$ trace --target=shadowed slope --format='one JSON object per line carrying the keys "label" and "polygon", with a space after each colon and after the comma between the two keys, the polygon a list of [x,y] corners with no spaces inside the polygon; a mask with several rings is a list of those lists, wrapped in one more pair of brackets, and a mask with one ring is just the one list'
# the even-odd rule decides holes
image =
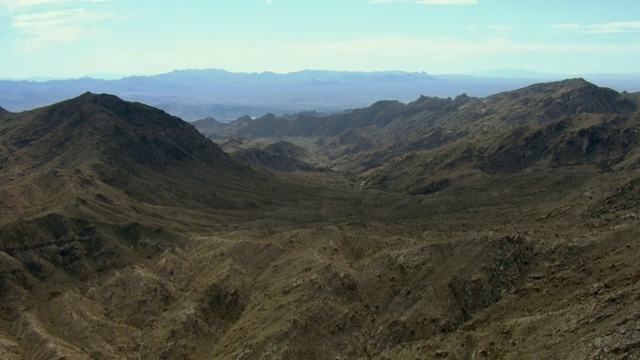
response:
{"label": "shadowed slope", "polygon": [[[190,207],[204,206],[214,208],[240,208],[246,206],[245,199],[250,199],[252,192],[259,191],[259,183],[268,179],[267,175],[257,173],[233,161],[214,144],[202,136],[189,124],[156,109],[140,104],[125,102],[113,96],[88,94],[45,108],[10,116],[2,124],[3,152],[8,154],[1,164],[5,178],[33,177],[33,183],[41,183],[46,187],[61,183],[56,177],[76,177],[71,183],[82,180],[88,184],[106,185],[113,190],[119,190],[128,198],[158,205],[180,205]],[[247,195],[242,200],[241,194]]]}
{"label": "shadowed slope", "polygon": [[[0,161],[0,193],[2,200],[0,227],[1,250],[16,251],[51,247],[45,252],[49,258],[62,249],[75,249],[69,265],[73,272],[79,274],[88,269],[109,267],[112,262],[122,264],[135,255],[126,246],[144,244],[152,252],[161,251],[160,243],[178,238],[174,231],[209,223],[208,217],[217,217],[217,210],[250,209],[286,201],[295,185],[279,182],[271,175],[254,170],[233,160],[186,122],[146,105],[125,102],[113,96],[86,93],[74,99],[47,107],[19,114],[9,114],[0,124],[0,152],[4,155]],[[112,254],[100,255],[107,247]]]}

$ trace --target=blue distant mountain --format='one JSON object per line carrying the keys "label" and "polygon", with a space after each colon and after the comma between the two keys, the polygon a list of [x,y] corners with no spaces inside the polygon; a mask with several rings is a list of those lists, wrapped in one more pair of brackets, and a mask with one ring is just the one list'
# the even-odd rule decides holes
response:
{"label": "blue distant mountain", "polygon": [[[222,121],[232,120],[242,115],[261,116],[269,112],[278,115],[308,111],[330,113],[355,108],[366,107],[379,100],[398,100],[404,102],[412,101],[421,96],[454,97],[463,93],[473,96],[481,97],[522,87],[544,79],[549,81],[561,79],[566,75],[538,74],[532,77],[530,72],[507,72],[505,77],[494,73],[483,75],[432,75],[422,72],[387,71],[383,72],[354,72],[311,70],[282,74],[269,72],[255,73],[235,73],[217,69],[200,70],[178,70],[168,73],[150,76],[135,76],[112,80],[85,78],[67,80],[27,81],[6,80],[0,81],[0,105],[10,111],[21,111],[43,106],[70,98],[85,92],[114,94],[126,100],[144,102],[187,120],[195,120],[207,117],[212,117]],[[584,77],[600,86],[608,86],[620,91],[640,91],[640,75],[594,75]]]}

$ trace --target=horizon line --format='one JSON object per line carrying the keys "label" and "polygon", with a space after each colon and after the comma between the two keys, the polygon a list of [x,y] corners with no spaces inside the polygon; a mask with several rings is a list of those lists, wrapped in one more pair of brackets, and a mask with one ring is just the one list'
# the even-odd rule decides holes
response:
{"label": "horizon line", "polygon": [[306,72],[319,72],[334,73],[357,74],[383,74],[387,73],[408,74],[415,74],[426,75],[435,77],[440,76],[463,76],[493,78],[508,79],[531,79],[547,77],[566,77],[571,78],[589,76],[640,76],[640,72],[636,73],[594,72],[595,73],[564,73],[542,72],[525,69],[501,69],[461,72],[437,73],[432,73],[425,71],[393,70],[376,70],[372,71],[360,70],[338,70],[316,69],[309,68],[301,70],[286,72],[268,71],[232,71],[220,68],[183,68],[164,72],[148,74],[113,74],[106,72],[97,72],[79,76],[59,77],[54,77],[45,75],[19,78],[9,77],[1,77],[0,81],[17,81],[37,82],[64,81],[88,79],[110,81],[117,81],[129,78],[142,77],[151,77],[172,74],[172,73],[192,71],[218,71],[231,74],[254,75],[263,75],[267,74],[284,75],[298,74]]}

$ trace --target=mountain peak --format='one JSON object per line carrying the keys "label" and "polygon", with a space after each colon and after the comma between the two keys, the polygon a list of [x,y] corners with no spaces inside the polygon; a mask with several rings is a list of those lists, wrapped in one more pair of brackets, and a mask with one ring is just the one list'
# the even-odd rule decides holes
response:
{"label": "mountain peak", "polygon": [[[18,114],[16,120],[7,125],[0,134],[0,142],[16,154],[13,163],[27,164],[34,169],[53,169],[60,172],[70,172],[81,171],[137,200],[155,204],[185,203],[189,202],[214,207],[235,207],[235,201],[223,197],[204,194],[210,180],[225,178],[217,190],[234,186],[228,179],[233,178],[241,185],[251,179],[250,170],[232,160],[214,143],[196,130],[194,126],[161,110],[138,103],[128,102],[112,95],[87,93],[75,98],[46,107]],[[167,195],[163,192],[169,183],[174,188],[193,187],[192,196],[187,199]]]}
{"label": "mountain peak", "polygon": [[268,113],[257,119],[255,120],[269,121],[273,121],[277,119],[277,117],[275,114],[271,113]]}
{"label": "mountain peak", "polygon": [[90,92],[86,92],[76,97],[68,100],[66,100],[61,102],[53,105],[60,105],[60,104],[68,106],[69,105],[77,106],[96,105],[103,107],[113,108],[114,110],[120,107],[127,106],[133,104],[137,104],[143,106],[147,108],[151,108],[149,106],[137,103],[128,102],[114,95],[108,94],[98,94]]}
{"label": "mountain peak", "polygon": [[127,129],[150,130],[154,127],[157,132],[169,128],[181,128],[189,125],[181,119],[171,115],[160,109],[140,103],[126,101],[114,95],[108,94],[98,94],[86,92],[74,98],[54,104],[48,107],[44,108],[46,121],[50,128],[71,122],[77,127],[82,123],[93,122],[93,126],[99,126],[107,123],[125,125]]}
{"label": "mountain peak", "polygon": [[563,92],[571,90],[582,87],[590,87],[597,88],[599,87],[589,82],[582,78],[575,78],[558,81],[538,83],[525,87],[521,89],[510,92],[511,93],[518,93],[524,95],[532,95],[544,93],[549,93],[547,94]]}
{"label": "mountain peak", "polygon": [[22,148],[31,153],[37,154],[36,158],[43,163],[54,161],[76,166],[83,162],[98,162],[105,161],[116,167],[126,167],[132,164],[150,167],[160,171],[181,162],[195,159],[200,163],[213,165],[226,156],[217,146],[203,136],[190,124],[159,109],[139,103],[127,102],[113,95],[86,92],[78,97],[25,113],[23,121],[12,129],[12,138],[16,147]]}
{"label": "mountain peak", "polygon": [[584,85],[597,86],[587,81],[587,80],[581,77],[577,78],[574,78],[562,80],[557,82],[558,84],[562,84],[566,86],[586,86]]}
{"label": "mountain peak", "polygon": [[560,92],[559,100],[567,108],[573,110],[577,113],[629,113],[637,110],[637,105],[633,102],[616,91],[609,88],[600,87],[583,79],[580,78],[576,79],[572,79],[561,82],[564,87],[560,87]]}
{"label": "mountain peak", "polygon": [[512,100],[525,101],[528,107],[534,107],[545,114],[540,119],[551,120],[556,119],[561,116],[582,113],[620,114],[634,112],[638,106],[631,100],[612,89],[598,86],[589,82],[582,78],[575,78],[559,81],[534,84],[517,90],[501,93],[488,98],[497,101]]}

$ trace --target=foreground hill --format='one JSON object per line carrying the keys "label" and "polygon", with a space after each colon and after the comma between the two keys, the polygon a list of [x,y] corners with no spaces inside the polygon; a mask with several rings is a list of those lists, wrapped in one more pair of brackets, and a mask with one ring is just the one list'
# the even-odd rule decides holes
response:
{"label": "foreground hill", "polygon": [[[258,129],[274,134],[267,138],[215,140],[253,163],[239,164],[185,123],[158,110],[105,95],[86,94],[70,101],[20,114],[1,114],[2,154],[0,190],[5,209],[0,226],[0,359],[94,358],[205,359],[293,359],[538,358],[603,359],[639,357],[640,239],[639,217],[638,116],[635,99],[576,80],[527,89],[517,100],[509,93],[479,100],[465,96],[454,99],[423,98],[411,104],[388,102],[328,118],[310,116],[310,124],[270,115]],[[282,167],[289,173],[260,170],[256,166],[301,165],[295,159],[315,162],[312,170]],[[532,107],[525,118],[518,111],[526,101]]]}
{"label": "foreground hill", "polygon": [[[211,232],[227,226],[232,219],[260,218],[259,214],[312,198],[301,192],[307,187],[249,167],[233,160],[189,124],[162,111],[142,104],[125,102],[114,96],[86,93],[76,98],[47,107],[21,113],[2,112],[0,120],[0,196],[2,203],[0,210],[0,283],[3,315],[0,327],[0,357],[50,358],[83,356],[96,352],[112,357],[119,353],[113,349],[121,340],[127,344],[137,341],[133,337],[123,340],[122,335],[140,332],[130,327],[132,321],[141,324],[152,319],[147,312],[157,314],[167,300],[168,283],[155,274],[157,257],[173,258],[192,243],[191,232]],[[99,295],[86,293],[89,285],[119,277],[120,270],[128,273],[124,281],[133,286],[139,281],[149,281],[154,293],[142,285],[139,292],[122,289],[128,298],[112,299],[115,289]],[[57,319],[50,314],[59,305],[71,311]],[[74,333],[83,336],[82,344],[94,344],[96,348],[83,349]],[[105,306],[116,312],[113,317],[104,317]],[[79,311],[96,321],[76,319]],[[135,306],[129,301],[149,303]]]}

